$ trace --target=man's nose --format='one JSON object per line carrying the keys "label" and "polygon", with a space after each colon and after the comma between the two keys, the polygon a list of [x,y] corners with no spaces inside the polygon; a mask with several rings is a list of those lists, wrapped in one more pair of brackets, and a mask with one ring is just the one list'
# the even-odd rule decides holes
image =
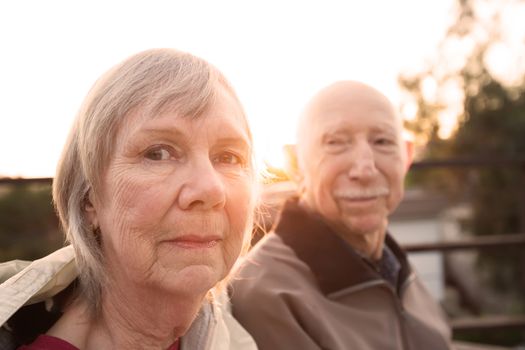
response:
{"label": "man's nose", "polygon": [[378,171],[376,167],[374,152],[371,146],[368,142],[361,142],[356,144],[352,150],[352,159],[350,168],[348,174],[351,179],[360,180],[365,180],[370,178],[374,176]]}
{"label": "man's nose", "polygon": [[178,201],[180,208],[184,210],[194,209],[207,210],[224,207],[226,201],[225,186],[220,173],[216,170],[210,159],[205,160],[197,160],[187,169],[187,173],[185,181],[180,190]]}

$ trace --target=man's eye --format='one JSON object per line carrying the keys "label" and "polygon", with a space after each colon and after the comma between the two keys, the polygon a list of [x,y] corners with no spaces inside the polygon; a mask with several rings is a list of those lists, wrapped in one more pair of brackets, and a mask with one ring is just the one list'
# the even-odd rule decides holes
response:
{"label": "man's eye", "polygon": [[346,150],[350,143],[346,140],[342,138],[328,138],[323,143],[325,148],[327,152],[332,153],[340,153]]}
{"label": "man's eye", "polygon": [[171,157],[170,149],[166,146],[156,146],[149,149],[145,152],[144,157],[147,159],[156,161],[169,160]]}
{"label": "man's eye", "polygon": [[386,145],[390,145],[394,143],[389,139],[387,138],[379,138],[374,141],[374,143],[377,145],[381,145],[379,146]]}

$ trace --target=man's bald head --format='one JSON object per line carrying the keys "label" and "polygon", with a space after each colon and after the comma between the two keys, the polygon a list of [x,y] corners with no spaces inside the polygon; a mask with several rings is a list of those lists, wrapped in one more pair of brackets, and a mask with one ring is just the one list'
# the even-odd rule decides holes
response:
{"label": "man's bald head", "polygon": [[299,168],[301,169],[308,154],[307,146],[312,144],[312,131],[314,131],[316,123],[316,118],[328,118],[329,112],[337,109],[344,110],[350,113],[359,106],[365,103],[373,105],[384,110],[390,114],[394,120],[399,130],[401,136],[403,128],[403,124],[402,120],[387,97],[373,87],[357,81],[339,81],[324,88],[314,95],[306,106],[299,120],[296,137],[296,153]]}

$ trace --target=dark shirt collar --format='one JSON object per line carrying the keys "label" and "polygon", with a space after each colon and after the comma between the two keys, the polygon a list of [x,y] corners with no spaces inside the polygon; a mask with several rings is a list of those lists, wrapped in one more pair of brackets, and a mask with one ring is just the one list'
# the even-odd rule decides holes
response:
{"label": "dark shirt collar", "polygon": [[377,261],[373,261],[365,257],[363,259],[374,269],[380,274],[382,278],[389,282],[392,287],[396,288],[398,287],[399,277],[401,269],[401,264],[398,260],[396,256],[389,247],[385,243],[383,250],[381,258]]}
{"label": "dark shirt collar", "polygon": [[[309,266],[318,283],[322,293],[329,294],[353,286],[371,281],[384,279],[384,272],[380,261],[376,268],[366,261],[347,243],[334,232],[319,215],[308,212],[298,205],[297,200],[289,200],[285,204],[274,232],[281,237],[285,243],[293,249],[297,256]],[[396,291],[411,272],[405,255],[389,234],[386,235],[385,246],[388,252],[382,256],[383,264],[392,263],[391,258],[398,262],[399,269],[394,268],[397,272],[393,281],[397,286]],[[387,278],[385,279],[391,283],[393,282]]]}

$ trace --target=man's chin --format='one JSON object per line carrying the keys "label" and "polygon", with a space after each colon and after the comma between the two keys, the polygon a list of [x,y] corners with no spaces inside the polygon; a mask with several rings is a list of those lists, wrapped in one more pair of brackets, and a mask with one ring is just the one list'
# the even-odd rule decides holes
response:
{"label": "man's chin", "polygon": [[345,225],[349,232],[349,233],[359,235],[369,235],[376,234],[379,232],[386,231],[386,220],[381,217],[372,217],[370,218],[364,217],[360,218],[353,218],[349,220],[345,220]]}

